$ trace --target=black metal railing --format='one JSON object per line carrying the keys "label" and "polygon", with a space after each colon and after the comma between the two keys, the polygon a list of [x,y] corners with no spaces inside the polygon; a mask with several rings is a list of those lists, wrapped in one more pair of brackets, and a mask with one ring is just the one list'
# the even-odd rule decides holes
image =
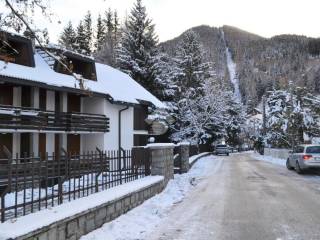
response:
{"label": "black metal railing", "polygon": [[150,174],[150,165],[147,153],[143,148],[123,151],[99,151],[89,152],[81,154],[66,153],[61,156],[49,155],[35,157],[34,155],[21,157],[17,156],[13,158],[7,150],[8,158],[0,160],[0,210],[1,222],[41,210],[50,206],[54,206],[110,188],[128,182],[138,179]]}
{"label": "black metal railing", "polygon": [[46,111],[42,111],[38,109],[7,106],[0,105],[0,129],[10,129],[39,130],[60,131],[71,132],[109,132],[109,119],[104,115],[83,113],[63,112]]}

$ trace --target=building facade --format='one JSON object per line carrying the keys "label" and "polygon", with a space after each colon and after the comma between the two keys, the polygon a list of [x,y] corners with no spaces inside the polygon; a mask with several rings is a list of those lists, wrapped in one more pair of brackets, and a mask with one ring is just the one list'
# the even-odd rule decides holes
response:
{"label": "building facade", "polygon": [[31,40],[20,36],[2,32],[0,42],[0,158],[6,158],[9,152],[14,156],[23,157],[32,155],[41,157],[46,154],[57,155],[63,152],[79,153],[98,150],[113,150],[130,149],[134,146],[145,145],[149,134],[149,127],[145,121],[148,115],[148,108],[163,108],[164,106],[160,101],[127,75],[106,65],[96,63],[93,58],[74,53],[54,46],[43,49],[34,47]]}

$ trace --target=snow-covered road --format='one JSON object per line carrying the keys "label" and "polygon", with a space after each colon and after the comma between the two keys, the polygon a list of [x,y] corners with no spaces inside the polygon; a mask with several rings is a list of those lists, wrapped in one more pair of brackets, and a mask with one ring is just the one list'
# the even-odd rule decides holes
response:
{"label": "snow-covered road", "polygon": [[81,238],[83,240],[99,240],[103,239],[114,240],[126,240],[149,239],[147,235],[156,230],[159,225],[168,221],[168,217],[176,206],[180,205],[188,195],[198,188],[198,185],[205,181],[210,176],[219,170],[223,160],[212,156],[200,158],[188,173],[180,175],[175,175],[175,179],[171,181],[163,192],[147,201],[145,203],[113,221],[104,225],[103,227]]}
{"label": "snow-covered road", "polygon": [[141,206],[100,229],[88,235],[84,239],[162,240],[207,240],[216,239],[221,240],[230,239],[268,239],[277,240],[320,239],[320,200],[320,177],[313,174],[298,175],[282,166],[254,159],[252,153],[233,154],[229,157],[206,157],[195,164],[193,169],[187,174],[178,176],[163,193],[146,202]]}

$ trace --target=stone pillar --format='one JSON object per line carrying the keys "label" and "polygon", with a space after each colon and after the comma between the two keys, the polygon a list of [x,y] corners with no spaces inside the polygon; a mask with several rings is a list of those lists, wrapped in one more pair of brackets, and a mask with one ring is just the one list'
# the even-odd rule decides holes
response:
{"label": "stone pillar", "polygon": [[173,152],[175,145],[173,144],[164,144],[158,143],[160,144],[151,144],[147,145],[147,146],[149,150],[149,154],[151,165],[151,175],[157,175],[164,176],[165,180],[165,184],[167,184],[169,180],[174,178],[174,157]]}
{"label": "stone pillar", "polygon": [[190,167],[189,160],[189,150],[190,144],[188,143],[180,143],[180,153],[181,169],[181,173],[186,173],[188,172]]}

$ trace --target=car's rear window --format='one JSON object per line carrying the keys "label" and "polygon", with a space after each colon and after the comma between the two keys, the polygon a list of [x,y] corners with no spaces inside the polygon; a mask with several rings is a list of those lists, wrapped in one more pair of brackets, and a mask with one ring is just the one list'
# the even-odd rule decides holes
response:
{"label": "car's rear window", "polygon": [[320,146],[310,146],[312,147],[307,147],[306,149],[306,153],[319,153],[320,155]]}
{"label": "car's rear window", "polygon": [[217,145],[217,148],[228,147],[225,145]]}

